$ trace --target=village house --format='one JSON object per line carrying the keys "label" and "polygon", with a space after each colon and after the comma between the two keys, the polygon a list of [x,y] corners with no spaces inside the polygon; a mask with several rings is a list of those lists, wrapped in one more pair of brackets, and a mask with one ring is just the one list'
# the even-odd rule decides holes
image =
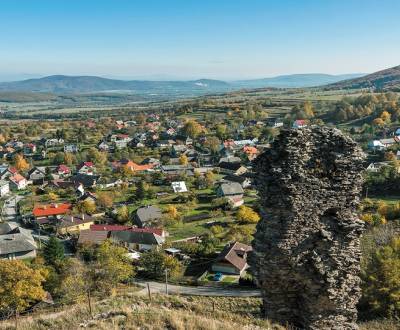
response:
{"label": "village house", "polygon": [[176,193],[184,193],[188,192],[188,190],[185,182],[183,181],[179,181],[175,182],[171,182],[171,186],[175,194]]}
{"label": "village house", "polygon": [[249,266],[247,262],[248,254],[252,251],[252,247],[248,245],[241,243],[237,242],[233,242],[233,243],[226,245],[223,250],[218,256],[212,265],[211,268],[213,272],[220,272],[225,274],[242,275],[247,270]]}
{"label": "village house", "polygon": [[36,145],[32,143],[28,143],[24,145],[23,150],[24,155],[31,155],[35,153],[36,153],[37,149]]}
{"label": "village house", "polygon": [[45,139],[47,138],[42,138],[40,141],[41,144],[47,148],[47,147],[51,147],[58,146],[64,144],[64,140],[60,138],[60,139],[55,138]]}
{"label": "village house", "polygon": [[7,195],[10,191],[9,182],[4,180],[0,180],[0,197],[3,197]]}
{"label": "village house", "polygon": [[130,250],[139,251],[146,251],[151,250],[160,246],[165,242],[164,238],[154,233],[150,232],[140,232],[128,230],[126,231],[111,231],[110,237],[111,241],[124,246]]}
{"label": "village house", "polygon": [[[128,231],[138,233],[148,233],[156,235],[160,237],[164,240],[168,233],[160,228],[138,228],[130,226],[117,225],[92,224],[89,230],[82,230],[79,235],[78,244],[100,244],[110,237],[112,232]],[[144,243],[142,234],[142,237],[138,236],[130,237],[133,244],[140,244]],[[161,241],[160,239],[154,241],[157,247]],[[133,241],[132,238],[137,238],[140,240]],[[140,246],[138,248],[142,249],[147,247]],[[122,242],[119,239],[118,242]]]}
{"label": "village house", "polygon": [[217,193],[218,197],[223,197],[234,196],[243,195],[244,193],[244,191],[241,185],[242,184],[240,184],[236,182],[230,182],[226,183],[221,183],[217,189]]}
{"label": "village house", "polygon": [[8,178],[10,182],[10,186],[11,190],[22,190],[26,188],[28,184],[28,182],[25,177],[18,173],[16,173]]}
{"label": "village house", "polygon": [[69,167],[63,164],[62,164],[57,167],[56,172],[57,173],[59,177],[63,178],[68,177],[71,173],[71,171]]}
{"label": "village house", "polygon": [[283,127],[284,125],[283,121],[281,119],[277,118],[272,118],[267,121],[267,126],[272,128],[276,128]]}
{"label": "village house", "polygon": [[35,258],[36,256],[37,246],[29,230],[24,229],[20,227],[15,226],[8,223],[0,223],[0,259],[10,259],[8,260],[20,259]]}
{"label": "village house", "polygon": [[96,186],[98,178],[98,176],[92,175],[82,174],[78,173],[70,178],[70,181],[76,184],[80,184],[85,188],[92,188]]}
{"label": "village house", "polygon": [[114,134],[109,137],[109,141],[113,143],[114,147],[117,149],[121,149],[126,148],[131,141],[132,139],[129,135],[125,134]]}
{"label": "village house", "polygon": [[194,169],[192,165],[161,165],[161,172],[170,177],[180,176],[184,175],[191,176],[194,174]]}
{"label": "village house", "polygon": [[122,159],[121,161],[115,162],[112,163],[113,170],[118,170],[122,168],[122,167],[126,167],[128,169],[133,172],[138,172],[151,170],[154,166],[153,164],[147,164],[141,165],[143,164],[138,164],[130,160],[126,159]]}
{"label": "village house", "polygon": [[32,183],[36,185],[39,184],[43,184],[45,180],[46,176],[46,167],[40,166],[42,167],[34,167],[28,171],[28,180],[32,182]]}
{"label": "village house", "polygon": [[4,164],[0,166],[0,179],[5,180],[3,179],[7,179],[12,176],[18,173],[17,169],[15,167],[11,167],[6,164]]}
{"label": "village house", "polygon": [[97,146],[97,147],[99,151],[107,152],[111,150],[111,149],[110,145],[106,142],[105,141],[101,141]]}
{"label": "village house", "polygon": [[386,149],[386,146],[379,140],[375,140],[368,142],[368,146],[367,144],[368,149],[372,150],[373,151],[380,151]]}
{"label": "village house", "polygon": [[298,119],[300,120],[295,120],[293,123],[292,128],[299,129],[305,127],[307,127],[307,122],[306,120]]}
{"label": "village house", "polygon": [[243,176],[232,175],[228,175],[224,177],[223,178],[224,181],[235,182],[239,183],[242,187],[243,188],[247,188],[251,186],[251,182],[250,178]]}
{"label": "village house", "polygon": [[77,173],[82,174],[89,175],[93,175],[95,171],[95,168],[93,163],[91,162],[83,162],[77,166]]}
{"label": "village house", "polygon": [[248,171],[247,168],[240,163],[228,162],[220,162],[218,165],[219,169],[220,167],[220,172],[224,174],[237,175],[237,176],[242,175]]}
{"label": "village house", "polygon": [[76,215],[72,215],[66,214],[60,219],[57,225],[57,232],[62,235],[69,234],[78,234],[82,230],[86,230],[90,229],[90,226],[94,224],[95,218],[87,214]]}
{"label": "village house", "polygon": [[218,197],[223,197],[227,198],[232,207],[232,208],[236,208],[244,204],[243,196],[244,192],[244,191],[240,183],[234,182],[230,182],[226,183],[221,183],[217,189],[216,193]]}
{"label": "village house", "polygon": [[67,153],[77,153],[79,151],[79,147],[77,145],[73,144],[68,144],[70,145],[65,145],[64,148],[64,152]]}
{"label": "village house", "polygon": [[35,207],[34,208],[32,212],[33,215],[36,223],[39,225],[47,224],[59,219],[64,215],[70,212],[72,207],[71,204],[67,203],[63,203],[59,204],[53,203],[55,204],[43,205],[39,205]]}
{"label": "village house", "polygon": [[[388,166],[394,166],[388,161],[384,162],[374,162],[370,163],[366,169],[369,172],[376,173],[380,171],[383,167]],[[397,170],[399,173],[400,169]]]}
{"label": "village house", "polygon": [[137,209],[136,213],[134,217],[134,224],[141,228],[146,227],[151,227],[154,222],[158,222],[162,217],[162,213],[161,209],[155,206],[145,206]]}
{"label": "village house", "polygon": [[251,161],[255,159],[258,156],[259,152],[257,148],[253,146],[245,146],[242,148],[242,152],[247,155],[247,158]]}

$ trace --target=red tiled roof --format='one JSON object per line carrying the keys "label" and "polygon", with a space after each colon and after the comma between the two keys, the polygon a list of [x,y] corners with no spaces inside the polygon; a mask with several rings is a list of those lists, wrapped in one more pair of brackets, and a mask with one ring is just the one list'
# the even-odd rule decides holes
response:
{"label": "red tiled roof", "polygon": [[8,171],[13,174],[16,174],[17,173],[17,169],[14,167],[9,167]]}
{"label": "red tiled roof", "polygon": [[307,121],[305,120],[297,120],[294,122],[298,125],[306,125]]}
{"label": "red tiled roof", "polygon": [[26,179],[21,175],[17,173],[15,174],[11,177],[10,176],[10,180],[16,183],[18,183]]}
{"label": "red tiled roof", "polygon": [[245,152],[247,154],[258,154],[258,151],[256,147],[249,146],[245,146],[244,148],[243,146],[243,152]]}
{"label": "red tiled roof", "polygon": [[133,170],[134,171],[144,171],[150,169],[154,167],[154,164],[149,164],[141,165],[134,162],[130,160],[127,161],[121,162],[113,162],[113,167],[115,168],[119,168],[123,166],[125,166]]}
{"label": "red tiled roof", "polygon": [[68,167],[65,165],[61,164],[60,166],[59,164],[57,171],[60,172],[65,172],[69,173],[70,171],[69,167]]}
{"label": "red tiled roof", "polygon": [[37,217],[66,214],[71,208],[71,204],[67,203],[63,203],[65,204],[58,204],[42,205],[38,206],[33,209],[33,214],[36,218]]}
{"label": "red tiled roof", "polygon": [[80,168],[82,168],[84,166],[88,167],[92,167],[94,166],[93,162],[84,162],[80,164],[79,167]]}

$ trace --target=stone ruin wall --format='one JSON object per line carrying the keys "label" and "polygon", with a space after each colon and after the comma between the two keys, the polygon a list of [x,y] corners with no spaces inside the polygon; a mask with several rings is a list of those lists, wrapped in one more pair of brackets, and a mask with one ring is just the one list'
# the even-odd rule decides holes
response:
{"label": "stone ruin wall", "polygon": [[335,329],[340,330],[357,329],[356,321],[357,317],[356,305],[361,295],[359,274],[360,262],[360,236],[363,230],[363,223],[356,215],[362,183],[361,171],[363,164],[364,154],[355,142],[337,129],[313,126],[296,130],[283,130],[270,149],[256,159],[254,166],[256,174],[256,185],[259,192],[263,212],[253,243],[254,252],[249,260],[263,296],[263,309],[265,316],[273,321],[292,325],[304,329]]}

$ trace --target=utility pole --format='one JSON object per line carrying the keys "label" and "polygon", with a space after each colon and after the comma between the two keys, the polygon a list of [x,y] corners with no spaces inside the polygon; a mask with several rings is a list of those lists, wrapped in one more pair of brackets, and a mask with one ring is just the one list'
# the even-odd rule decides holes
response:
{"label": "utility pole", "polygon": [[151,294],[150,287],[149,283],[147,283],[148,295],[150,303],[151,301]]}
{"label": "utility pole", "polygon": [[169,270],[165,269],[165,285],[166,295],[168,295],[168,271]]}
{"label": "utility pole", "polygon": [[38,235],[39,245],[39,249],[41,249],[41,236],[40,229],[40,225],[39,223],[38,230]]}

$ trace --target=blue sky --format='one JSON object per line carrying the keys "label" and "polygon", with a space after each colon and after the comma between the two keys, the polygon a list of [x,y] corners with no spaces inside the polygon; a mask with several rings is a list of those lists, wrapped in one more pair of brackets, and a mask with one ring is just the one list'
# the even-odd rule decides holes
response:
{"label": "blue sky", "polygon": [[400,64],[400,1],[394,0],[128,0],[0,0],[0,80],[18,76],[58,74],[82,74],[129,78],[216,78],[227,79],[265,77],[282,74],[317,72],[334,73],[372,72],[384,68]]}

